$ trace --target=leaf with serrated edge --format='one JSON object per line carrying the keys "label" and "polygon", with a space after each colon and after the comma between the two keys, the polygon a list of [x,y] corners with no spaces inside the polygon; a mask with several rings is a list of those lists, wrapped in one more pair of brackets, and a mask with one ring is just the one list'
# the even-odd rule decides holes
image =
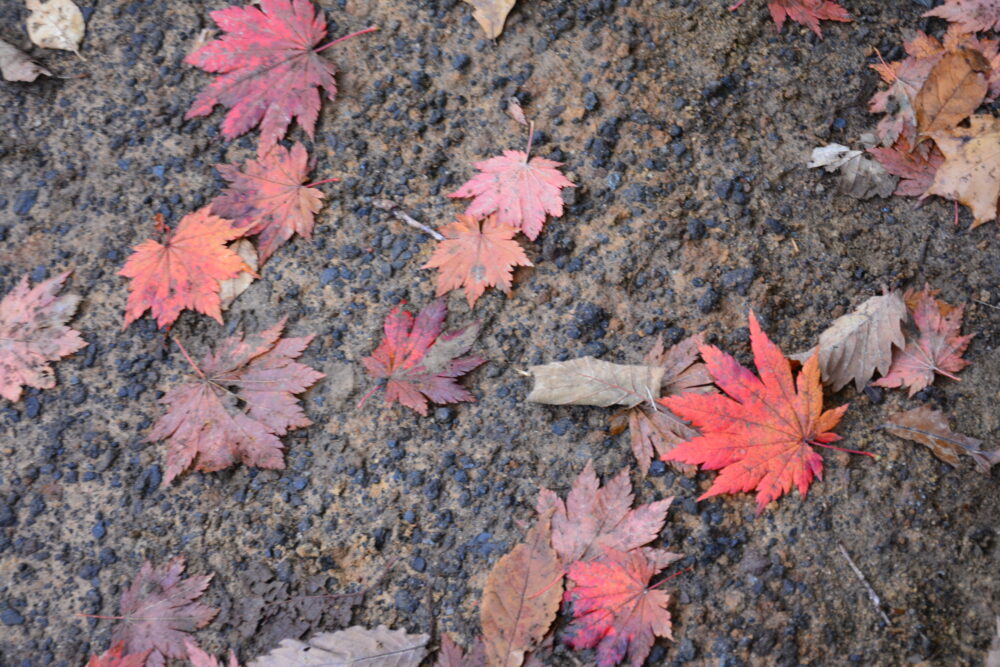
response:
{"label": "leaf with serrated edge", "polygon": [[321,633],[305,641],[288,638],[282,640],[277,648],[251,661],[247,667],[308,667],[312,666],[337,667],[359,666],[370,667],[417,667],[428,653],[425,648],[430,638],[425,634],[410,634],[401,629],[392,630],[382,624],[373,629],[356,626],[334,632]]}
{"label": "leaf with serrated edge", "polygon": [[616,405],[631,407],[645,401],[652,401],[660,397],[660,386],[665,370],[658,366],[614,364],[588,356],[567,361],[528,367],[535,380],[534,386],[527,399],[532,402],[556,405],[585,405],[605,407]]}

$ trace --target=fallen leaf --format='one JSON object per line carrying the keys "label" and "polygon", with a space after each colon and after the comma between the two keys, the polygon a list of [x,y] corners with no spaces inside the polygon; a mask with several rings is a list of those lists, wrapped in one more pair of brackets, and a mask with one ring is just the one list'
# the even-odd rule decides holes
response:
{"label": "fallen leaf", "polygon": [[937,62],[930,72],[926,81],[917,94],[915,104],[918,133],[922,135],[949,129],[956,126],[975,111],[983,102],[988,91],[988,79],[990,64],[979,51],[964,48],[946,54]]}
{"label": "fallen leaf", "polygon": [[125,642],[121,641],[116,643],[107,651],[99,656],[93,654],[85,667],[143,667],[151,650],[124,655]]}
{"label": "fallen leaf", "polygon": [[924,13],[923,17],[938,17],[954,23],[964,32],[969,33],[981,32],[993,29],[1000,30],[1000,0],[945,0],[945,3]]}
{"label": "fallen leaf", "polygon": [[321,207],[324,195],[321,190],[305,185],[310,170],[307,151],[301,143],[296,142],[289,150],[278,144],[262,157],[246,160],[241,171],[238,165],[216,165],[216,171],[231,184],[210,204],[214,214],[234,221],[235,226],[248,228],[244,233],[248,236],[257,235],[261,265],[295,233],[310,239],[314,224],[314,217]]}
{"label": "fallen leaf", "polygon": [[441,404],[475,401],[475,397],[457,383],[456,379],[484,363],[485,359],[475,355],[463,356],[470,349],[478,334],[479,322],[441,336],[447,309],[445,301],[439,298],[421,310],[417,317],[397,306],[387,316],[384,325],[384,339],[371,355],[361,360],[370,376],[386,380],[386,404],[398,402],[426,417],[428,401]]}
{"label": "fallen leaf", "polygon": [[838,143],[834,143],[813,149],[808,167],[813,168],[823,167],[827,172],[839,172],[837,192],[861,199],[868,199],[875,196],[886,198],[891,196],[897,185],[898,178],[889,173],[876,161],[867,159],[863,151],[851,149]]}
{"label": "fallen leaf", "polygon": [[236,240],[230,247],[244,262],[250,270],[243,270],[236,277],[220,281],[220,308],[225,311],[230,307],[237,297],[245,291],[254,280],[259,267],[257,251],[252,242],[245,238]]}
{"label": "fallen leaf", "polygon": [[516,0],[464,0],[474,8],[473,17],[481,26],[489,39],[496,39],[502,33],[507,16],[515,4]]}
{"label": "fallen leaf", "polygon": [[575,585],[565,596],[573,605],[573,620],[567,629],[568,643],[576,650],[596,648],[598,667],[613,667],[625,659],[634,667],[642,667],[657,636],[673,640],[670,612],[666,609],[670,599],[666,592],[649,586],[650,580],[663,568],[649,562],[641,551],[625,552],[609,548],[604,559],[594,561],[573,563],[569,568],[567,576]]}
{"label": "fallen leaf", "polygon": [[565,568],[575,561],[586,561],[602,557],[608,549],[629,551],[641,548],[648,558],[662,567],[683,557],[664,550],[644,546],[658,538],[673,497],[632,508],[634,497],[627,467],[602,488],[594,471],[592,462],[588,461],[584,469],[574,481],[565,502],[549,489],[540,489],[536,510],[543,518],[551,512],[552,544]]}
{"label": "fallen leaf", "polygon": [[213,574],[182,578],[185,567],[185,557],[179,556],[159,568],[146,561],[128,589],[121,595],[120,610],[124,619],[112,630],[112,642],[123,642],[129,653],[149,652],[145,667],[163,667],[167,659],[183,659],[187,657],[185,641],[189,639],[188,634],[208,624],[219,610],[197,602],[212,579]]}
{"label": "fallen leaf", "polygon": [[51,72],[37,63],[24,53],[4,40],[0,39],[0,73],[6,81],[21,82],[32,82],[40,75],[52,76]]}
{"label": "fallen leaf", "polygon": [[477,641],[467,655],[462,649],[452,638],[450,634],[444,633],[441,637],[441,645],[433,667],[486,667],[485,646],[481,640]]}
{"label": "fallen leaf", "polygon": [[295,397],[325,375],[295,360],[301,355],[314,336],[281,339],[285,319],[270,328],[245,338],[240,334],[224,339],[215,353],[206,355],[200,367],[187,357],[197,377],[168,391],[160,400],[167,406],[167,412],[155,423],[146,441],[167,440],[167,447],[164,485],[169,484],[175,477],[191,468],[207,472],[224,469],[240,461],[250,466],[273,469],[284,469],[281,436],[290,430],[307,426],[311,424]]}
{"label": "fallen leaf", "polygon": [[946,415],[925,405],[908,411],[891,415],[882,427],[898,437],[920,443],[930,448],[937,458],[956,467],[960,464],[960,455],[964,454],[970,456],[982,470],[988,474],[992,466],[1000,462],[1000,450],[986,451],[981,449],[982,441],[951,430]]}
{"label": "fallen leaf", "polygon": [[937,170],[944,161],[944,157],[933,142],[923,142],[916,147],[910,136],[915,130],[906,127],[890,147],[874,147],[867,150],[888,172],[901,178],[894,194],[899,196],[922,197],[933,183]]}
{"label": "fallen leaf", "polygon": [[702,345],[700,351],[716,383],[727,395],[690,393],[663,398],[662,402],[679,416],[692,422],[704,434],[676,447],[663,458],[699,465],[707,470],[723,470],[700,500],[721,494],[757,490],[758,514],[771,502],[790,491],[795,484],[804,497],[814,476],[822,478],[823,458],[810,445],[825,445],[839,440],[840,436],[830,431],[840,420],[848,405],[824,412],[818,353],[808,358],[794,383],[790,364],[775,344],[770,341],[751,311],[749,319],[752,347],[759,378],[715,346]]}
{"label": "fallen leaf", "polygon": [[32,12],[27,19],[27,28],[31,41],[40,47],[70,51],[82,58],[79,49],[85,30],[84,18],[78,6],[71,0],[25,0],[26,8]]}
{"label": "fallen leaf", "polygon": [[509,117],[519,124],[526,127],[530,126],[529,122],[526,117],[520,102],[517,97],[513,96],[507,99],[506,111]]}
{"label": "fallen leaf", "polygon": [[210,114],[217,103],[230,109],[221,127],[223,136],[228,139],[240,136],[259,124],[261,128],[259,155],[265,155],[284,135],[294,117],[311,139],[321,104],[320,87],[331,102],[337,94],[334,64],[318,55],[329,45],[317,46],[326,36],[326,22],[309,0],[260,0],[260,6],[229,7],[211,12],[212,18],[226,34],[187,56],[184,62],[207,71],[221,75],[199,94],[186,114],[186,119]]}
{"label": "fallen leaf", "polygon": [[[661,457],[679,443],[697,436],[697,432],[658,401],[650,403],[645,401],[628,408],[623,408],[612,415],[610,433],[615,436],[629,428],[632,451],[637,460],[642,474],[646,475],[653,457]],[[699,356],[698,346],[704,343],[702,333],[689,337],[664,351],[662,337],[658,337],[654,345],[644,358],[645,365],[664,368],[659,396],[684,393],[689,391],[704,392],[714,391],[713,381],[704,364],[696,361]],[[693,474],[696,468],[677,461],[670,464],[685,474]]]}
{"label": "fallen leaf", "polygon": [[577,187],[558,170],[562,163],[539,157],[528,159],[528,154],[522,151],[506,150],[503,155],[473,164],[480,172],[448,197],[455,198],[474,198],[465,211],[466,215],[482,218],[496,211],[499,223],[519,229],[531,240],[535,240],[543,227],[547,214],[561,218],[563,211],[563,203],[560,192],[562,188]]}
{"label": "fallen leaf", "polygon": [[527,400],[533,402],[554,405],[584,405],[604,407],[615,405],[634,406],[645,401],[651,402],[658,398],[665,370],[660,366],[615,364],[588,356],[567,361],[532,366],[528,369],[535,381]]}
{"label": "fallen leaf", "polygon": [[958,201],[971,209],[974,216],[973,228],[997,218],[997,202],[1000,195],[1000,120],[990,115],[975,115],[970,118],[969,127],[938,131],[930,135],[946,158],[936,172],[933,184],[923,196],[936,195]]}
{"label": "fallen leaf", "polygon": [[362,665],[366,667],[418,667],[426,654],[426,647],[429,637],[425,634],[409,634],[403,630],[391,630],[382,624],[373,629],[355,626],[343,630],[319,634],[304,642],[290,638],[283,639],[279,646],[265,655],[257,657],[249,663],[247,667],[283,667],[323,665],[332,667]]}
{"label": "fallen leaf", "polygon": [[550,540],[550,512],[542,515],[521,544],[500,559],[489,573],[482,595],[480,618],[488,664],[492,667],[519,667],[524,662],[525,654],[540,642],[555,619],[562,595],[563,569]]}
{"label": "fallen leaf", "polygon": [[820,335],[818,346],[791,358],[804,362],[818,351],[820,368],[823,382],[836,392],[853,380],[857,391],[861,391],[876,371],[883,375],[887,373],[892,362],[894,348],[902,349],[906,342],[902,327],[907,315],[906,305],[898,290],[868,299],[853,311],[838,318]]}
{"label": "fallen leaf", "polygon": [[224,244],[245,234],[245,230],[235,227],[231,221],[211,214],[210,207],[206,206],[184,217],[175,230],[165,232],[163,243],[150,239],[136,246],[119,274],[132,279],[124,323],[125,329],[149,308],[160,327],[172,324],[183,309],[188,308],[206,314],[222,324],[220,292],[220,282],[237,276],[242,271],[253,271],[239,255]]}
{"label": "fallen leaf", "polygon": [[[779,33],[783,28],[786,18],[807,26],[821,38],[820,20],[830,20],[842,22],[848,22],[852,20],[845,9],[832,0],[769,0],[768,7],[772,18],[776,24]],[[745,0],[738,0],[729,10],[734,10],[744,4]]]}
{"label": "fallen leaf", "polygon": [[28,275],[23,276],[16,287],[0,301],[0,396],[11,401],[19,400],[24,386],[45,389],[53,388],[57,383],[50,363],[75,352],[87,345],[78,332],[65,325],[76,310],[80,297],[74,294],[57,296],[70,273],[68,271],[29,288]]}
{"label": "fallen leaf", "polygon": [[[186,638],[184,643],[187,653],[187,657],[192,667],[220,667],[219,661],[213,656],[204,651],[196,644],[191,640]],[[230,649],[228,667],[240,667],[235,653]]]}
{"label": "fallen leaf", "polygon": [[912,311],[913,322],[917,330],[917,336],[908,338],[905,348],[896,352],[888,374],[872,384],[883,387],[908,387],[910,397],[932,383],[936,372],[958,381],[955,374],[970,364],[962,356],[975,334],[959,336],[964,314],[964,306],[953,307],[945,303],[943,309],[929,288],[925,288],[924,292],[920,294]]}
{"label": "fallen leaf", "polygon": [[489,286],[497,286],[509,297],[511,290],[513,268],[517,266],[532,266],[520,244],[513,238],[518,230],[511,226],[498,223],[496,213],[481,220],[466,215],[458,214],[456,222],[443,226],[439,231],[447,238],[439,242],[431,258],[422,268],[439,268],[437,280],[437,296],[443,296],[453,289],[464,287],[470,309]]}

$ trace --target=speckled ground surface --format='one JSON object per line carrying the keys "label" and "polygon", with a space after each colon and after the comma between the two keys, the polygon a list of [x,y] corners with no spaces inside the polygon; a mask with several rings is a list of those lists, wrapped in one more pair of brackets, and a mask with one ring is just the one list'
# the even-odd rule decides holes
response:
{"label": "speckled ground surface", "polygon": [[[876,430],[889,413],[927,401],[948,410],[957,429],[997,446],[1000,244],[994,222],[969,233],[967,212],[956,229],[951,204],[896,199],[861,202],[833,194],[833,180],[803,168],[810,148],[831,140],[850,143],[875,123],[863,108],[877,82],[865,56],[899,57],[902,29],[944,27],[919,18],[924,2],[845,0],[857,23],[825,26],[823,42],[793,24],[778,36],[761,0],[729,13],[723,0],[520,1],[498,43],[484,42],[466,4],[453,0],[323,0],[334,36],[375,23],[383,29],[327,52],[340,65],[340,97],[324,106],[313,143],[317,178],[336,177],[312,240],[296,239],[278,251],[228,314],[226,328],[189,312],[173,329],[198,355],[229,330],[262,328],[287,315],[292,335],[318,334],[303,359],[328,375],[302,401],[315,425],[286,437],[288,470],[193,474],[161,489],[163,446],[142,439],[161,411],[156,397],[185,376],[186,362],[146,318],[120,332],[127,284],[116,275],[132,246],[150,236],[157,211],[172,221],[210,200],[221,186],[211,166],[251,156],[257,135],[226,144],[215,131],[222,115],[186,123],[182,114],[209,76],[181,63],[220,0],[79,1],[87,10],[86,62],[52,50],[32,52],[62,78],[0,87],[0,293],[27,272],[37,279],[73,267],[72,288],[85,296],[75,323],[90,346],[57,365],[58,387],[0,407],[0,665],[82,664],[88,652],[107,649],[112,621],[80,618],[79,613],[114,615],[121,590],[146,557],[159,562],[184,553],[191,573],[217,573],[205,599],[223,612],[197,639],[217,654],[232,645],[244,660],[270,648],[281,636],[379,622],[423,632],[452,631],[467,644],[477,630],[477,599],[490,565],[519,539],[540,486],[564,491],[589,457],[604,476],[632,463],[627,436],[607,437],[607,410],[527,405],[529,382],[518,372],[530,364],[590,354],[614,361],[639,361],[658,332],[671,341],[698,330],[748,363],[746,312],[753,308],[786,351],[805,349],[830,320],[887,286],[936,286],[950,302],[968,302],[966,330],[977,332],[961,382],[941,380],[912,401],[899,392],[843,393],[829,400],[852,404],[840,428],[846,446],[878,452],[880,461],[825,452],[827,474],[805,500],[794,493],[756,519],[750,495],[694,502],[712,475],[634,477],[642,501],[677,495],[661,543],[688,554],[693,569],[672,580],[676,642],[657,644],[649,664],[980,664],[1000,605],[997,477],[940,463],[926,450]],[[424,222],[441,225],[462,207],[444,196],[472,174],[471,162],[524,143],[524,136],[502,113],[504,99],[517,92],[540,125],[536,153],[562,160],[579,188],[567,193],[567,211],[528,249],[535,268],[518,272],[512,298],[489,292],[475,308],[484,325],[477,347],[490,361],[465,379],[479,401],[419,416],[375,397],[360,411],[355,403],[372,384],[357,362],[377,345],[383,317],[401,299],[421,307],[433,294],[429,238],[370,206],[374,198],[392,198]],[[22,2],[0,2],[0,37],[27,48]],[[843,542],[882,599],[892,625],[884,626],[836,546]],[[341,597],[321,604],[288,596],[354,590],[371,588],[352,612]],[[593,657],[556,648],[551,664],[590,664]],[[450,298],[452,326],[473,319],[460,294]]]}

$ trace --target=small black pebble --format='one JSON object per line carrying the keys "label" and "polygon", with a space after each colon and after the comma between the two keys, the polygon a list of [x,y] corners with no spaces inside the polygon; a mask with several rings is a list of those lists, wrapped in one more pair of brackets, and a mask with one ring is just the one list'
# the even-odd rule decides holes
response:
{"label": "small black pebble", "polygon": [[882,404],[884,401],[884,389],[870,385],[867,385],[864,389],[865,394],[873,404],[878,405]]}
{"label": "small black pebble", "polygon": [[652,461],[649,468],[649,475],[652,477],[660,477],[666,474],[666,465],[664,461],[657,459]]}

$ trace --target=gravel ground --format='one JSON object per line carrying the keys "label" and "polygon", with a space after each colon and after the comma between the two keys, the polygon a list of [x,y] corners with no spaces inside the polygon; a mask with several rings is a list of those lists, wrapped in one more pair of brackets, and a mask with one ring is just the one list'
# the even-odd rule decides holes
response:
{"label": "gravel ground", "polygon": [[[967,211],[955,228],[951,203],[895,199],[861,202],[833,194],[833,180],[803,167],[811,147],[831,141],[851,144],[875,123],[863,104],[877,86],[872,49],[898,59],[903,29],[942,31],[943,23],[919,18],[927,2],[844,0],[856,23],[824,26],[824,41],[793,24],[777,35],[762,0],[728,13],[725,0],[521,0],[497,44],[484,40],[466,4],[453,0],[322,0],[334,36],[377,23],[382,29],[326,52],[342,68],[338,101],[324,105],[313,143],[317,178],[336,177],[312,240],[296,239],[279,250],[227,315],[225,327],[188,312],[172,329],[196,355],[235,329],[257,330],[287,315],[291,335],[318,334],[303,360],[327,374],[302,400],[315,425],[287,436],[287,470],[191,474],[163,489],[163,445],[142,440],[161,410],[156,398],[186,374],[186,362],[147,318],[120,332],[127,290],[118,272],[131,247],[151,235],[158,211],[171,223],[210,200],[222,185],[211,166],[252,155],[257,134],[226,144],[216,130],[222,115],[185,123],[182,113],[211,77],[181,63],[221,0],[78,1],[89,19],[82,62],[70,53],[31,51],[61,78],[0,87],[0,294],[27,272],[36,280],[73,267],[72,288],[85,297],[74,323],[90,346],[57,365],[58,387],[0,406],[0,665],[77,665],[108,646],[112,621],[80,618],[78,613],[115,615],[121,590],[143,562],[185,554],[190,574],[217,573],[204,600],[223,611],[197,638],[210,651],[234,646],[243,660],[269,649],[282,637],[377,622],[423,632],[452,631],[467,645],[477,632],[478,597],[490,566],[521,537],[539,487],[563,491],[591,457],[602,476],[632,464],[627,435],[608,437],[606,410],[527,404],[526,365],[592,354],[611,361],[639,361],[657,333],[672,341],[697,331],[749,363],[746,313],[753,307],[773,339],[789,352],[807,348],[830,320],[888,286],[935,286],[949,302],[968,302],[965,331],[976,333],[961,382],[942,380],[910,401],[902,392],[844,390],[829,401],[852,403],[839,429],[847,446],[877,452],[881,461],[824,452],[828,472],[805,499],[794,493],[756,518],[751,495],[694,502],[713,475],[686,478],[656,465],[646,480],[634,475],[641,502],[677,495],[661,543],[688,555],[693,569],[672,580],[675,643],[658,643],[648,664],[981,664],[1000,605],[997,481],[966,463],[953,470],[916,445],[891,438],[876,428],[892,412],[928,402],[948,410],[955,428],[996,447],[1000,325],[1000,256],[995,222],[969,233]],[[444,196],[473,174],[471,162],[524,143],[523,133],[502,115],[503,101],[515,93],[538,121],[537,154],[562,160],[579,189],[566,191],[567,209],[528,250],[535,268],[517,271],[512,298],[490,291],[474,311],[485,324],[476,348],[491,361],[465,378],[479,402],[432,410],[427,419],[375,397],[359,410],[357,400],[372,385],[357,362],[377,345],[386,312],[403,300],[422,307],[433,294],[429,239],[370,205],[388,197],[428,224],[444,224],[462,207]],[[22,2],[0,2],[0,37],[27,48]],[[884,625],[839,551],[844,544],[881,598],[892,624]],[[366,589],[364,598],[315,602],[289,596]],[[460,293],[450,297],[452,326],[474,319]],[[555,664],[591,663],[559,646],[545,661]]]}

